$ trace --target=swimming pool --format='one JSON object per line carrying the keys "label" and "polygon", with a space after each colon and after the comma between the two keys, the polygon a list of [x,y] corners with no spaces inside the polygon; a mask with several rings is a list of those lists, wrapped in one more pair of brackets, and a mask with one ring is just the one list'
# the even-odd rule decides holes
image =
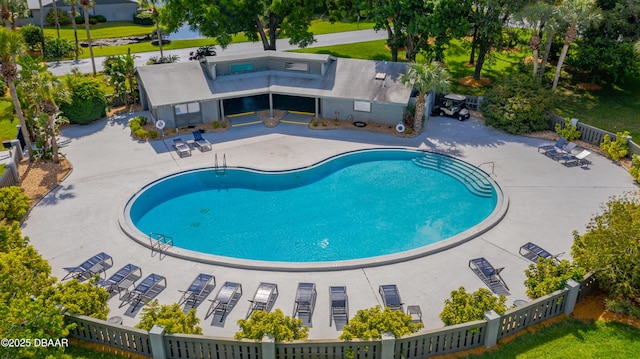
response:
{"label": "swimming pool", "polygon": [[[130,199],[124,212],[125,232],[143,242],[149,242],[144,235],[153,232],[173,237],[176,254],[205,261],[244,266],[266,266],[310,268],[361,266],[421,255],[450,246],[474,236],[490,227],[504,215],[503,195],[499,187],[487,174],[467,163],[450,157],[411,149],[389,148],[353,151],[334,156],[311,166],[285,171],[266,171],[237,167],[224,169],[204,168],[177,173],[158,180],[146,186]],[[483,184],[484,192],[470,183]]]}

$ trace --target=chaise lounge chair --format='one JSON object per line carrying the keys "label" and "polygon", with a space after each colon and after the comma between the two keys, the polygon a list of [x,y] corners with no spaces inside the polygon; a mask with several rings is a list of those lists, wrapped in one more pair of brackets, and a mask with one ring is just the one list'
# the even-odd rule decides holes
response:
{"label": "chaise lounge chair", "polygon": [[276,284],[270,283],[261,282],[259,286],[256,291],[252,300],[250,300],[251,304],[246,317],[249,318],[254,311],[259,310],[263,310],[269,312],[274,303],[277,298],[278,294],[278,289]]}
{"label": "chaise lounge chair", "polygon": [[528,242],[520,247],[519,253],[524,257],[537,264],[539,258],[553,258],[558,263],[558,257],[564,254],[564,252],[554,255],[542,248],[532,242]]}
{"label": "chaise lounge chair", "polygon": [[148,276],[130,292],[128,292],[122,301],[119,307],[121,307],[128,303],[132,304],[131,312],[134,312],[137,307],[142,301],[146,302],[150,300],[160,292],[167,286],[166,278],[155,273]]}
{"label": "chaise lounge chair", "polygon": [[80,280],[84,280],[89,278],[96,274],[99,274],[105,271],[113,265],[112,257],[105,253],[101,252],[75,267],[62,268],[68,273],[61,279],[64,280],[71,278],[75,278]]}
{"label": "chaise lounge chair", "polygon": [[382,298],[384,307],[388,307],[392,310],[398,310],[403,311],[403,304],[400,297],[397,286],[395,285],[379,285],[379,292]]}
{"label": "chaise lounge chair", "polygon": [[180,158],[184,157],[191,156],[191,149],[179,138],[175,138],[177,139],[173,139],[173,145]]}
{"label": "chaise lounge chair", "polygon": [[316,299],[317,295],[316,288],[314,283],[299,283],[297,291],[295,300],[293,318],[297,317],[303,320],[304,325],[310,326],[313,313],[315,306]]}
{"label": "chaise lounge chair", "polygon": [[592,153],[584,149],[583,151],[576,155],[572,155],[568,154],[558,158],[558,161],[566,166],[573,165],[583,167],[588,167],[588,165],[592,163],[586,158]]}
{"label": "chaise lounge chair", "polygon": [[203,138],[201,132],[198,130],[192,132],[194,139],[196,145],[202,152],[211,150],[212,149],[211,144],[209,141]]}
{"label": "chaise lounge chair", "polygon": [[211,304],[205,316],[206,319],[213,314],[221,314],[220,322],[222,322],[227,314],[231,311],[241,296],[242,294],[242,288],[241,284],[232,282],[225,282],[217,294],[214,300],[210,300]]}
{"label": "chaise lounge chair", "polygon": [[539,146],[538,148],[538,152],[543,151],[545,152],[556,149],[562,149],[562,147],[566,144],[567,140],[564,138],[560,138],[555,144],[551,144]]}
{"label": "chaise lounge chair", "polygon": [[500,273],[504,268],[504,267],[496,269],[483,257],[469,260],[468,266],[492,291],[496,292],[500,287],[504,287],[508,291],[509,289],[505,282],[500,275]]}
{"label": "chaise lounge chair", "polygon": [[195,307],[203,294],[212,281],[215,288],[215,278],[213,275],[205,274],[201,273],[195,278],[189,287],[186,291],[179,291],[183,293],[181,298],[178,303],[181,305],[187,303],[191,303],[191,307]]}
{"label": "chaise lounge chair", "polygon": [[127,264],[112,275],[108,279],[104,280],[100,280],[97,284],[98,286],[102,287],[106,290],[111,294],[116,291],[120,294],[122,291],[126,291],[130,286],[134,285],[136,280],[142,277],[141,270],[139,267],[132,264]]}
{"label": "chaise lounge chair", "polygon": [[349,316],[348,311],[348,298],[345,286],[330,286],[330,327],[333,322],[340,331],[344,325],[348,324],[348,320]]}
{"label": "chaise lounge chair", "polygon": [[561,148],[558,148],[547,151],[545,153],[546,156],[552,158],[552,159],[557,160],[561,157],[567,155],[571,155],[571,153],[576,146],[576,144],[572,142],[569,142]]}

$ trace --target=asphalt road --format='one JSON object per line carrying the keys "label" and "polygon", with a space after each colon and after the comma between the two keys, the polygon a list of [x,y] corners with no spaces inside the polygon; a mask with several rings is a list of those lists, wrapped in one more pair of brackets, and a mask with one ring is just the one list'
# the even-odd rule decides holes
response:
{"label": "asphalt road", "polygon": [[[375,40],[386,39],[386,35],[385,31],[363,30],[356,31],[318,35],[316,37],[316,42],[308,47],[319,47],[370,41]],[[49,71],[56,75],[68,74],[75,68],[84,73],[88,73],[92,72],[92,67],[90,59],[85,59],[64,61],[48,62]],[[218,56],[243,54],[263,51],[262,42],[244,42],[229,45],[226,49],[217,48]],[[188,61],[189,54],[195,48],[186,48],[184,49],[164,51],[165,56],[171,55],[175,55],[179,56],[179,61]],[[155,56],[159,56],[159,51],[152,52],[136,53],[136,58],[135,62],[136,66],[141,66],[145,65],[149,58]],[[298,48],[297,46],[288,44],[289,39],[278,39],[276,46],[279,51],[284,51]],[[103,71],[102,63],[106,57],[96,57],[95,60],[97,71]]]}

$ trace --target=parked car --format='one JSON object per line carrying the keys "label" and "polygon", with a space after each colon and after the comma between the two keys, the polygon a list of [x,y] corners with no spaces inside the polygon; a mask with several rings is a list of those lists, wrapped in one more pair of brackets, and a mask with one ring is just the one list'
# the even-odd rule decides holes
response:
{"label": "parked car", "polygon": [[434,115],[454,117],[461,121],[469,118],[470,114],[466,106],[466,96],[457,94],[447,94],[447,95],[439,99],[434,106],[432,112]]}

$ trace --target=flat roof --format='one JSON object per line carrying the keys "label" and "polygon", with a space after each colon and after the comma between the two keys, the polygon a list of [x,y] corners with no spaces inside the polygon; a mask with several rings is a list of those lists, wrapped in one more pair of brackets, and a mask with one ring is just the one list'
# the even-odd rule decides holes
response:
{"label": "flat roof", "polygon": [[[254,55],[260,57],[275,57],[283,59],[308,59],[328,62],[329,66],[324,76],[286,71],[258,71],[249,73],[220,76],[214,80],[208,77],[204,68],[199,62],[194,61],[138,67],[139,76],[153,106],[158,106],[205,100],[234,98],[269,93],[308,97],[333,98],[399,104],[407,104],[412,90],[400,83],[400,77],[406,72],[407,63],[337,58],[327,55],[272,52],[267,52]],[[222,63],[240,59],[257,58],[244,55],[207,57],[207,61]],[[380,74],[385,74],[382,79]]]}

